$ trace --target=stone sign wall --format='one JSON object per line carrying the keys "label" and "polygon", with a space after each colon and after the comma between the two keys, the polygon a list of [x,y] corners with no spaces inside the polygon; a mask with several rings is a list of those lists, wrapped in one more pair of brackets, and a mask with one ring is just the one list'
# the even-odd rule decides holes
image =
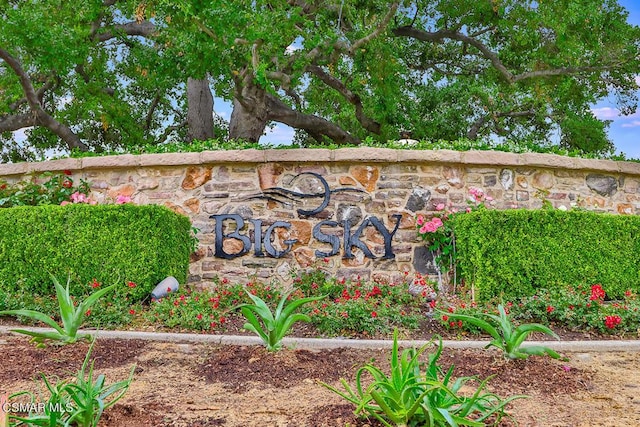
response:
{"label": "stone sign wall", "polygon": [[518,154],[479,151],[459,152],[446,150],[426,151],[356,148],[334,150],[314,149],[221,151],[199,153],[134,155],[60,160],[38,163],[0,165],[0,178],[15,182],[33,172],[70,170],[77,183],[81,177],[90,183],[95,200],[108,203],[120,195],[129,196],[138,204],[161,204],[189,217],[198,230],[199,250],[191,256],[190,281],[206,286],[216,277],[248,281],[252,277],[290,281],[292,271],[320,266],[341,277],[396,281],[408,272],[433,273],[429,253],[415,235],[415,217],[417,213],[431,214],[441,202],[463,210],[471,188],[479,188],[494,199],[489,204],[495,209],[540,208],[546,199],[556,207],[581,207],[592,210],[622,214],[637,214],[640,210],[640,163],[580,159],[544,154]]}

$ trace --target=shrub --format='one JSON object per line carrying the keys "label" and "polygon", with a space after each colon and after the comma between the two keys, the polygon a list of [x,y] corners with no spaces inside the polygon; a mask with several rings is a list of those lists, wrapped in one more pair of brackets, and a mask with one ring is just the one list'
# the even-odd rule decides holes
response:
{"label": "shrub", "polygon": [[82,179],[79,186],[75,185],[70,171],[65,171],[62,173],[43,172],[40,176],[33,176],[28,180],[23,180],[13,184],[0,180],[0,208],[7,208],[17,206],[34,205],[58,205],[65,202],[70,202],[72,194],[88,196],[90,191],[88,183]]}
{"label": "shrub", "polygon": [[[17,207],[9,209],[0,209],[0,258],[3,262],[0,266],[0,286],[5,294],[13,295],[23,293],[52,296],[55,292],[50,280],[50,274],[59,277],[70,276],[73,287],[94,281],[110,284],[125,280],[135,282],[137,286],[131,289],[124,287],[133,302],[148,296],[155,284],[171,274],[181,282],[186,281],[190,251],[192,247],[191,226],[188,219],[161,206],[110,205],[92,206],[81,203],[64,206]],[[72,288],[72,294],[82,293],[84,289]],[[123,294],[118,291],[116,298]]]}
{"label": "shrub", "polygon": [[538,289],[557,287],[562,288],[572,285],[599,283],[606,288],[610,298],[621,298],[627,289],[638,291],[640,254],[640,218],[633,216],[624,216],[581,211],[539,210],[509,210],[505,211],[479,210],[455,218],[456,240],[460,273],[464,279],[474,290],[476,298],[484,300],[495,298],[512,299],[516,297],[533,295]]}
{"label": "shrub", "polygon": [[596,331],[600,333],[612,334],[628,332],[637,333],[640,322],[640,302],[637,298],[637,294],[630,290],[625,291],[623,299],[613,301],[607,299],[607,290],[599,284],[587,286],[570,287],[566,289],[541,290],[533,296],[522,298],[519,304],[514,304],[512,308],[514,318],[526,320],[532,320],[547,324],[555,323],[571,329],[583,331]]}

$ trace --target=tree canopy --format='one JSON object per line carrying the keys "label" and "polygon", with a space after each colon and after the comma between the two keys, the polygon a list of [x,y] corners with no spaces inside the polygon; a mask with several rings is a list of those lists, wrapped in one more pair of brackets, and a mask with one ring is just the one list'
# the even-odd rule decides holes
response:
{"label": "tree canopy", "polygon": [[[606,97],[614,97],[622,114],[632,114],[638,105],[636,77],[640,72],[640,29],[627,23],[627,12],[614,0],[565,0],[543,1],[513,0],[316,1],[124,0],[91,0],[35,2],[0,0],[0,140],[4,160],[26,158],[45,149],[101,150],[175,140],[205,139],[221,135],[222,124],[213,117],[213,94],[233,103],[227,137],[257,142],[271,123],[282,123],[297,129],[298,140],[357,144],[368,136],[381,141],[397,139],[401,130],[410,130],[416,139],[506,139],[519,143],[545,143],[554,135],[562,146],[592,152],[606,152],[612,145],[607,134],[608,123],[594,117],[590,106]],[[27,128],[27,143],[18,144],[12,132]]]}

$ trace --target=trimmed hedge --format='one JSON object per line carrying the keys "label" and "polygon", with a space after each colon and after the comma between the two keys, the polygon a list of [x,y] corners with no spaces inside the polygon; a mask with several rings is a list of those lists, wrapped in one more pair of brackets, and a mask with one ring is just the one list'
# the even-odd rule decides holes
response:
{"label": "trimmed hedge", "polygon": [[89,206],[83,203],[64,206],[29,206],[0,209],[0,286],[5,293],[26,292],[42,295],[55,295],[50,273],[63,282],[70,276],[74,291],[86,292],[88,285],[94,278],[104,285],[134,281],[138,286],[128,291],[134,300],[140,300],[149,295],[154,286],[167,276],[172,275],[181,283],[186,283],[190,253],[192,246],[191,225],[188,218],[177,214],[164,207],[153,205],[139,206],[130,204]]}
{"label": "trimmed hedge", "polygon": [[482,301],[498,297],[508,299],[533,295],[537,289],[601,283],[609,298],[620,299],[628,288],[640,292],[640,217],[605,214],[583,211],[537,210],[479,210],[456,218],[455,229],[457,252],[461,277],[470,285],[474,284],[476,297]]}

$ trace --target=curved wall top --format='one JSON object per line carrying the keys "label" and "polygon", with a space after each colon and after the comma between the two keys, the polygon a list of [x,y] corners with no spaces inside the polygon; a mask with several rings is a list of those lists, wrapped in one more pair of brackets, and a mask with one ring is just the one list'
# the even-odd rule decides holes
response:
{"label": "curved wall top", "polygon": [[246,281],[251,275],[263,279],[290,280],[292,269],[322,268],[337,276],[397,283],[405,278],[404,271],[435,274],[431,257],[415,234],[415,217],[418,213],[433,214],[438,203],[464,210],[471,188],[479,188],[494,199],[489,205],[495,209],[539,208],[545,199],[557,207],[578,207],[617,214],[640,214],[640,163],[584,159],[534,153],[520,154],[487,151],[401,150],[378,148],[346,148],[341,149],[286,149],[218,151],[195,153],[128,155],[66,159],[35,163],[0,164],[0,179],[16,181],[28,174],[46,171],[71,171],[75,180],[84,179],[90,183],[94,198],[100,202],[114,201],[119,195],[129,196],[138,204],[161,204],[190,217],[194,226],[198,228],[199,250],[191,256],[190,281],[207,285],[217,276]]}

